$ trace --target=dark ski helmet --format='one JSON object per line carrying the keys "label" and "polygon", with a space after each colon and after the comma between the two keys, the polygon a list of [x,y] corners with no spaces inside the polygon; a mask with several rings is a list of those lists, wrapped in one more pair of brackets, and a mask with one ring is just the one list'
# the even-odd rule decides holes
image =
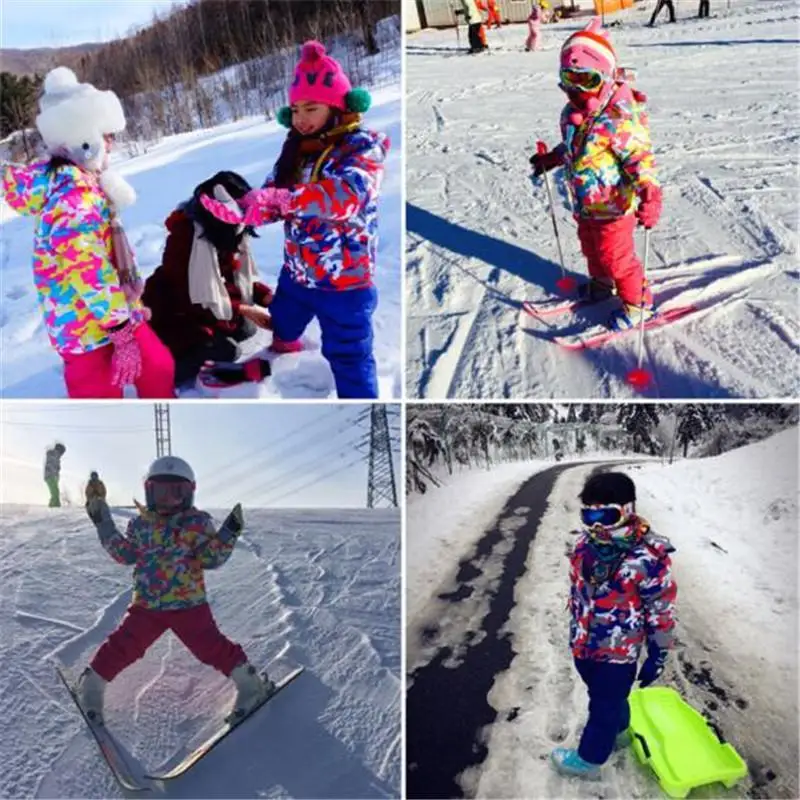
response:
{"label": "dark ski helmet", "polygon": [[54,447],[55,451],[62,455],[66,452],[66,447],[61,443],[57,442]]}
{"label": "dark ski helmet", "polygon": [[622,506],[636,501],[635,485],[631,478],[621,472],[603,472],[591,476],[586,482],[579,497],[583,505],[593,505],[614,504]]}
{"label": "dark ski helmet", "polygon": [[99,480],[99,476],[97,472],[93,470],[90,474],[90,480],[94,481]]}
{"label": "dark ski helmet", "polygon": [[192,507],[194,500],[194,492],[196,487],[194,472],[188,463],[182,459],[171,455],[158,458],[150,465],[145,481],[145,496],[148,510],[163,514],[169,514],[188,509]]}

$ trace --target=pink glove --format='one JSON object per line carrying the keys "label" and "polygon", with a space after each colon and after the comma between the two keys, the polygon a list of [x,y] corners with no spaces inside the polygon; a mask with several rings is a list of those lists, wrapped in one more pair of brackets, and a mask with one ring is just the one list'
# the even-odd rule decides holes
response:
{"label": "pink glove", "polygon": [[133,384],[140,374],[142,365],[141,352],[134,335],[135,328],[129,321],[124,327],[108,333],[114,348],[112,359],[112,385],[122,388],[127,385]]}
{"label": "pink glove", "polygon": [[283,218],[289,213],[292,199],[292,195],[289,189],[269,188],[251,190],[243,199],[241,203],[245,206],[244,225],[255,226],[275,221],[276,217]]}
{"label": "pink glove", "polygon": [[648,229],[655,227],[659,220],[662,209],[662,192],[659,187],[652,185],[646,185],[639,195],[639,205],[636,214],[641,225]]}

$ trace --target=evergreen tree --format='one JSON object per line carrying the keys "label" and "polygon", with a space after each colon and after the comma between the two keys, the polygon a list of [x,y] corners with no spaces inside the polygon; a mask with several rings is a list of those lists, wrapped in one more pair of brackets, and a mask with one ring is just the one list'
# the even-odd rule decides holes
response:
{"label": "evergreen tree", "polygon": [[619,406],[618,419],[619,424],[623,426],[630,436],[632,448],[635,453],[642,452],[643,447],[647,447],[651,455],[656,455],[660,446],[652,435],[659,422],[659,414],[655,405],[640,403],[623,405]]}
{"label": "evergreen tree", "polygon": [[687,457],[689,444],[698,442],[703,434],[713,429],[713,416],[710,408],[706,405],[687,404],[680,410],[677,431],[677,438],[683,449],[683,458]]}

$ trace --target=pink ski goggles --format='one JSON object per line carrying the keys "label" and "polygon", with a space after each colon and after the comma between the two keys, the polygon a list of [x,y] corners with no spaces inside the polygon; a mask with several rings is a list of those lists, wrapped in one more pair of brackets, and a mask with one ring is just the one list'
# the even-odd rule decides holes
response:
{"label": "pink ski goggles", "polygon": [[167,511],[178,510],[190,507],[195,489],[195,484],[187,480],[170,476],[151,478],[145,482],[145,489],[148,508],[160,511]]}

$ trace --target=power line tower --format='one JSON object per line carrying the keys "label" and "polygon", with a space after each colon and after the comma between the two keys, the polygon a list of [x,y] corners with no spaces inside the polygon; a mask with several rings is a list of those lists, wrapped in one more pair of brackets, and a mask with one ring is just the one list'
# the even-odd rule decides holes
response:
{"label": "power line tower", "polygon": [[172,454],[171,445],[171,437],[170,414],[169,405],[165,403],[154,404],[155,424],[156,448],[156,458]]}
{"label": "power line tower", "polygon": [[386,405],[373,404],[371,408],[370,421],[370,444],[368,466],[367,508],[385,507],[397,507],[397,496],[390,436]]}

